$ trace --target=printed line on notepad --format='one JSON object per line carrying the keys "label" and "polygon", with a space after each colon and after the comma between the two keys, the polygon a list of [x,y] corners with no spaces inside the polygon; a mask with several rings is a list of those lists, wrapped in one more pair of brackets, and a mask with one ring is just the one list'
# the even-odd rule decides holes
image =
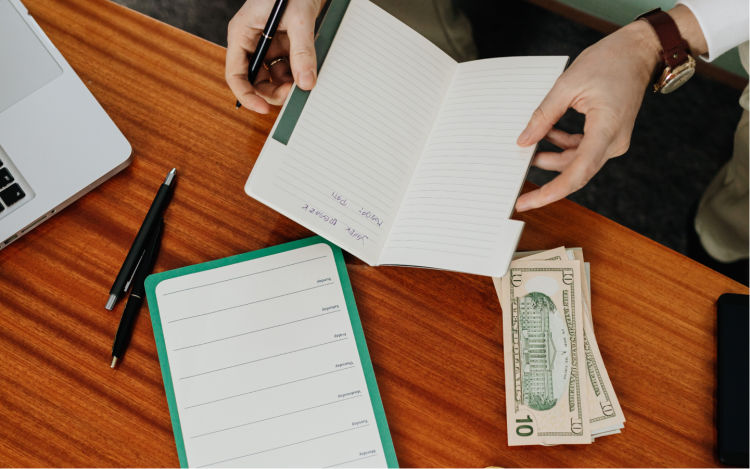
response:
{"label": "printed line on notepad", "polygon": [[[397,178],[403,176],[403,172],[410,167],[409,165],[401,164],[401,160],[395,159],[386,159],[382,161],[389,165],[383,166],[380,161],[376,162],[374,166],[363,163],[362,159],[358,158],[357,147],[361,148],[363,144],[367,143],[369,147],[378,148],[382,153],[389,154],[392,152],[392,148],[385,148],[378,146],[382,140],[369,141],[366,136],[361,136],[364,141],[350,142],[353,144],[337,148],[343,152],[345,152],[352,158],[356,158],[358,163],[364,166],[383,177]],[[326,140],[327,145],[344,145],[348,142],[337,138],[337,134],[332,134],[324,127],[312,123],[309,125],[311,134]],[[327,147],[325,152],[318,152],[313,148],[317,156],[328,162],[327,155],[331,147]],[[337,163],[348,163],[347,159],[336,160]],[[394,142],[393,147],[401,147],[400,142]],[[329,127],[332,123],[330,119],[326,118],[326,123]],[[381,174],[380,171],[387,171],[389,174]],[[307,157],[307,147],[305,154]]]}
{"label": "printed line on notepad", "polygon": [[[391,246],[395,243],[407,244],[399,247],[411,247],[411,244],[406,243],[412,243],[431,244],[454,247],[466,249],[470,249],[482,251],[486,251],[486,248],[482,247],[470,246],[463,244],[449,243],[438,241],[430,241],[415,239],[398,239],[397,237],[398,233],[394,233],[394,238],[391,242]],[[397,248],[400,246],[392,246]]]}
{"label": "printed line on notepad", "polygon": [[[313,206],[318,206],[319,209],[326,209],[329,215],[335,215],[336,219],[341,219],[345,224],[352,227],[356,227],[359,231],[367,233],[370,241],[378,242],[380,237],[378,232],[373,231],[373,228],[353,218],[354,214],[346,213],[343,209],[332,202],[323,201],[317,196],[297,186],[292,185],[285,178],[291,174],[288,173],[284,176],[279,176],[278,180],[284,182],[296,188],[296,196],[301,198],[299,192],[303,193],[310,199],[303,203]],[[281,189],[288,191],[288,188],[276,183],[274,184]]]}
{"label": "printed line on notepad", "polygon": [[351,428],[318,436],[304,440],[299,441],[280,446],[267,449],[219,461],[217,461],[199,466],[200,467],[210,467],[227,462],[252,456],[276,450],[319,439],[367,427],[370,425],[368,424],[363,425]]}
{"label": "printed line on notepad", "polygon": [[199,314],[171,320],[166,322],[172,323],[194,318],[213,314],[250,305],[283,297],[319,288],[335,284],[332,282],[318,285],[311,287],[275,296],[242,304],[220,309]]}
{"label": "printed line on notepad", "polygon": [[[289,176],[292,176],[299,181],[294,187],[302,183],[311,188],[320,190],[320,186],[314,186],[307,181],[303,176],[309,177],[311,171],[316,173],[320,176],[320,180],[314,181],[320,185],[320,181],[336,181],[337,186],[329,188],[341,192],[362,194],[372,201],[373,208],[385,212],[394,205],[394,200],[386,197],[383,201],[384,195],[375,189],[365,181],[358,178],[351,177],[351,175],[342,176],[335,171],[327,170],[330,174],[326,175],[321,173],[318,169],[308,167],[307,175],[302,168],[291,166],[284,168],[284,173]],[[356,183],[358,187],[352,187],[348,184],[352,182]],[[372,195],[374,190],[377,195]],[[308,166],[306,163],[301,166]],[[354,180],[359,181],[358,185]],[[330,176],[336,176],[334,179]]]}
{"label": "printed line on notepad", "polygon": [[310,410],[323,407],[337,403],[361,397],[362,394],[329,402],[322,404],[277,415],[241,424],[204,433],[190,437],[193,439],[234,429],[255,424],[258,423],[267,421],[282,417],[291,415]]}
{"label": "printed line on notepad", "polygon": [[326,345],[343,341],[348,339],[346,337],[339,339],[325,342],[301,348],[268,356],[223,367],[206,371],[191,375],[180,377],[179,380],[185,380],[213,373],[230,369],[255,363],[282,356],[288,355],[302,351],[308,350]]}
{"label": "printed line on notepad", "polygon": [[354,368],[356,366],[349,366],[347,367],[343,367],[336,370],[309,376],[290,381],[269,386],[221,398],[197,404],[190,405],[185,407],[186,410],[198,407],[239,397],[270,389],[281,387],[303,381],[335,373]]}
{"label": "printed line on notepad", "polygon": [[245,332],[229,336],[208,341],[172,349],[172,351],[179,351],[218,342],[251,334],[271,329],[280,327],[309,320],[336,313],[341,311],[341,308],[334,311],[330,311],[315,315],[295,320],[266,327]]}
{"label": "printed line on notepad", "polygon": [[[320,181],[335,181],[342,186],[335,189],[342,190],[366,195],[369,199],[373,199],[378,205],[377,209],[384,210],[393,206],[395,202],[394,198],[390,198],[366,181],[354,176],[347,174],[343,175],[336,170],[325,167],[318,168],[312,167],[307,163],[300,161],[295,162],[307,168],[307,175],[302,167],[290,166],[284,170],[286,174],[295,176],[304,182],[305,178],[300,178],[296,173],[301,173],[309,178],[311,172],[315,173],[320,177],[315,182],[320,184]],[[353,188],[348,185],[353,182],[357,187]],[[335,163],[331,163],[326,160],[326,164],[335,165]],[[329,173],[325,175],[321,170]],[[305,185],[312,186],[309,183]]]}
{"label": "printed line on notepad", "polygon": [[371,458],[376,456],[378,454],[376,453],[363,457],[354,459],[347,461],[342,462],[327,466],[324,466],[325,469],[339,466],[352,463],[358,461]]}
{"label": "printed line on notepad", "polygon": [[417,220],[432,222],[447,223],[457,224],[463,226],[467,225],[487,227],[488,228],[501,229],[504,225],[494,225],[485,223],[471,222],[464,221],[460,220],[437,220],[433,217],[412,217],[410,216],[408,221]]}
{"label": "printed line on notepad", "polygon": [[[441,230],[463,232],[474,234],[480,234],[497,235],[497,231],[485,231],[473,229],[451,227],[449,226],[440,226],[419,224],[405,223],[401,223],[397,232],[402,233],[406,232],[405,228],[406,229],[411,228],[421,229],[436,230]],[[431,222],[435,220],[430,219]]]}
{"label": "printed line on notepad", "polygon": [[277,270],[288,267],[325,258],[329,256],[321,256],[313,258],[288,264],[252,273],[226,279],[215,282],[200,285],[164,293],[163,296],[171,295],[172,294],[214,285],[234,280],[272,271]]}
{"label": "printed line on notepad", "polygon": [[[394,237],[399,236],[431,236],[438,239],[447,238],[458,239],[463,240],[474,241],[484,243],[491,243],[497,240],[490,238],[477,238],[468,236],[464,236],[450,235],[443,233],[438,234],[440,235],[432,235],[423,231],[419,231],[399,230],[398,232],[394,233]],[[395,242],[399,239],[394,239]],[[496,233],[492,233],[493,235]]]}
{"label": "printed line on notepad", "polygon": [[462,256],[466,256],[479,259],[484,259],[486,256],[478,254],[444,249],[426,248],[411,246],[391,246],[391,249],[403,249],[408,251],[415,250],[427,251],[430,252],[444,254],[452,254]]}

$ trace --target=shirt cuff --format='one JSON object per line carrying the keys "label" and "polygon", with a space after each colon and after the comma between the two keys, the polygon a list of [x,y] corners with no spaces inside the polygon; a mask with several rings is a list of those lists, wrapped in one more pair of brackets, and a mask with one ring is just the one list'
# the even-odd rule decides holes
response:
{"label": "shirt cuff", "polygon": [[748,21],[750,7],[748,0],[679,0],[677,4],[682,4],[689,8],[697,20],[706,40],[708,51],[702,58],[709,62],[731,49],[748,40]]}

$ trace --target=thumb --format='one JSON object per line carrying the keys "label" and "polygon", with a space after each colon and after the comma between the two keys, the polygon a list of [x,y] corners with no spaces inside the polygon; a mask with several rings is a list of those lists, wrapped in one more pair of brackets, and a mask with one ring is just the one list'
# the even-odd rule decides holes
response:
{"label": "thumb", "polygon": [[561,80],[559,78],[540,104],[533,113],[528,124],[517,140],[517,144],[523,146],[527,146],[538,143],[553,127],[567,110],[571,100],[561,84]]}
{"label": "thumb", "polygon": [[315,17],[316,13],[314,8],[303,7],[301,8],[288,11],[289,17],[284,19],[288,21],[287,33],[289,40],[289,53],[291,70],[296,83],[301,88],[307,90],[311,89],[315,85],[317,65],[314,43],[314,33]]}

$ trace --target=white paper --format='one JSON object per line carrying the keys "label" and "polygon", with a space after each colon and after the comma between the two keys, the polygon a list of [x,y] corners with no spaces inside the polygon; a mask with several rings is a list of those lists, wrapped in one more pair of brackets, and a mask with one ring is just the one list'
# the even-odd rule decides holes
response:
{"label": "white paper", "polygon": [[251,176],[248,193],[323,236],[372,265],[376,263],[457,63],[420,35],[370,2],[354,0],[349,4],[313,89],[287,146],[269,138]]}
{"label": "white paper", "polygon": [[407,264],[450,269],[495,276],[503,276],[518,241],[523,223],[509,219],[534,151],[533,147],[518,147],[516,140],[534,111],[564,68],[566,57],[509,57],[479,60],[459,64],[407,191],[380,260],[381,264]]}
{"label": "white paper", "polygon": [[509,57],[458,63],[413,30],[367,0],[351,0],[321,70],[287,146],[269,137],[246,185],[245,192],[373,265],[390,264],[421,266],[497,276],[504,275],[524,224],[509,218],[535,148],[521,148],[514,143],[533,112],[564,68],[567,57]]}
{"label": "white paper", "polygon": [[323,243],[162,281],[155,290],[188,463],[192,467],[212,466],[257,467],[325,467],[336,465],[351,467],[386,467],[386,462],[333,254],[329,246]]}

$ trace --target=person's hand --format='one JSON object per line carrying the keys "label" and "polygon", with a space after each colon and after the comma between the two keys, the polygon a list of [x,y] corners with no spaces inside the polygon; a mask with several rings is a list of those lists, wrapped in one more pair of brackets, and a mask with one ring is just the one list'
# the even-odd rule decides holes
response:
{"label": "person's hand", "polygon": [[317,66],[314,45],[314,28],[316,18],[323,6],[325,0],[290,0],[267,53],[265,62],[269,63],[280,57],[288,57],[288,61],[278,61],[267,71],[264,66],[259,72],[254,85],[248,82],[249,57],[254,51],[272,8],[274,0],[247,0],[229,23],[227,39],[227,51],[225,69],[225,79],[234,94],[243,106],[259,113],[266,113],[270,111],[270,106],[282,104],[289,92],[294,81],[301,89],[310,90],[315,84]]}
{"label": "person's hand", "polygon": [[[540,152],[535,155],[532,164],[543,169],[562,172],[557,177],[540,188],[522,195],[517,199],[516,210],[523,211],[537,208],[561,199],[583,187],[600,169],[608,159],[624,154],[628,150],[635,119],[652,73],[659,60],[660,44],[651,26],[644,21],[637,21],[618,30],[583,51],[573,63],[559,78],[532,116],[526,128],[516,142],[523,147],[536,144],[543,138],[561,148],[562,152]],[[569,134],[553,127],[569,107],[585,115],[583,134]]]}

